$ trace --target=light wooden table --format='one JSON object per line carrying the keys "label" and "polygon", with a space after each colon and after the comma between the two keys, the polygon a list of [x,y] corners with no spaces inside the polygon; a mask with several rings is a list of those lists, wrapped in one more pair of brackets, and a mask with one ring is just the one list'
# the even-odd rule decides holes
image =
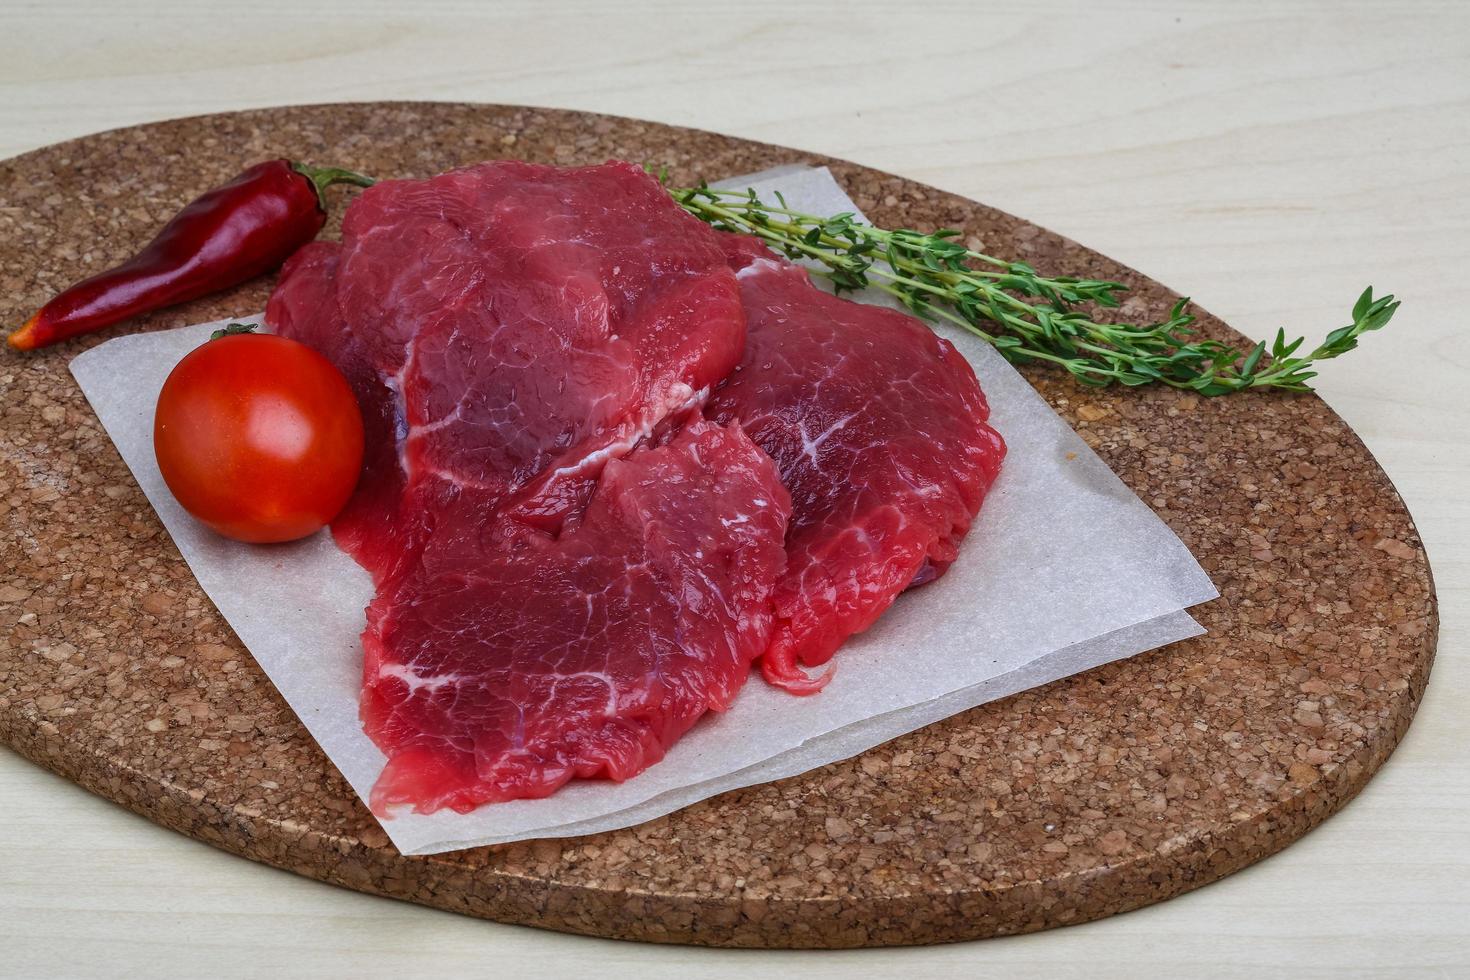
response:
{"label": "light wooden table", "polygon": [[1204,890],[1124,917],[1033,936],[929,949],[807,954],[699,950],[615,943],[492,924],[356,894],[248,863],[154,826],[0,750],[0,975],[281,976],[298,975],[715,977],[758,970],[762,975],[1069,976],[1470,974],[1470,437],[1470,289],[1470,5],[1462,2],[1148,2],[983,4],[732,2],[722,7],[677,0],[425,4],[363,0],[113,3],[0,1],[0,156],[101,129],[193,113],[294,102],[398,98],[519,102],[640,116],[820,151],[927,181],[1040,222],[1160,278],[1255,337],[1285,326],[1317,336],[1340,323],[1363,284],[1398,293],[1406,302],[1391,330],[1327,369],[1319,388],[1364,437],[1406,497],[1428,543],[1443,609],[1440,657],[1418,720],[1392,761],[1344,812],[1279,856]]}

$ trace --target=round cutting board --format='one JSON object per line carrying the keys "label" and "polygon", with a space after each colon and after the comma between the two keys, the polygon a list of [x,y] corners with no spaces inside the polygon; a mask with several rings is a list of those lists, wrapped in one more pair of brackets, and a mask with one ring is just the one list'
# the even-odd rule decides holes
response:
{"label": "round cutting board", "polygon": [[[244,856],[340,885],[497,920],[628,939],[738,946],[836,947],[940,942],[1041,929],[1133,909],[1208,883],[1282,848],[1350,800],[1403,736],[1427,682],[1437,633],[1435,593],[1421,541],[1399,495],[1355,434],[1316,396],[1252,394],[1209,400],[1168,390],[1085,390],[1046,368],[1026,371],[1043,395],[1194,551],[1223,595],[1195,612],[1209,634],[976,709],[813,773],[720,796],[636,828],[578,839],[538,841],[413,859],[399,855],[206,599],[65,369],[69,358],[117,330],[33,355],[0,355],[0,739],[22,754],[159,823]],[[1160,317],[1174,299],[1170,290],[1068,240],[977,203],[849,163],[703,132],[599,115],[504,106],[382,103],[281,108],[187,119],[94,135],[0,162],[0,323],[11,329],[56,290],[126,256],[188,199],[257,160],[281,155],[383,175],[420,176],[495,156],[576,165],[616,158],[667,166],[678,183],[800,162],[826,164],[877,224],[961,228],[993,251],[1050,271],[1125,280],[1134,290],[1121,315],[1139,322]],[[262,309],[272,284],[267,280],[134,322],[125,331],[172,327]],[[1239,342],[1239,334],[1206,315],[1205,331]]]}

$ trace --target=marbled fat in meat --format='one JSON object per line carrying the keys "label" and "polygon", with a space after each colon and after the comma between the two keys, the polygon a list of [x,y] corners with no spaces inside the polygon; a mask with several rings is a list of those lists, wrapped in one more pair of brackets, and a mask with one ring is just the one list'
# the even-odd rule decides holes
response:
{"label": "marbled fat in meat", "polygon": [[381,812],[403,802],[430,811],[445,807],[465,812],[487,802],[546,796],[573,778],[628,778],[661,759],[666,749],[707,711],[727,708],[770,638],[770,587],[784,564],[782,538],[790,504],[771,460],[738,429],[695,420],[664,445],[608,462],[575,531],[555,539],[511,521],[498,525],[484,549],[426,550],[424,562],[400,582],[364,640],[367,676],[362,709],[366,728],[394,748],[371,802]]}
{"label": "marbled fat in meat", "polygon": [[812,679],[798,667],[824,665],[847,637],[870,627],[905,588],[937,579],[948,567],[1001,466],[1005,450],[1001,437],[987,425],[988,405],[967,360],[920,321],[896,310],[841,299],[814,287],[806,270],[779,258],[750,237],[721,236],[738,276],[747,316],[747,343],[743,362],[706,405],[709,418],[741,426],[776,461],[793,503],[786,570],[775,590],[776,623],[771,645],[761,661],[766,679],[795,693],[811,693],[823,686],[831,671]]}

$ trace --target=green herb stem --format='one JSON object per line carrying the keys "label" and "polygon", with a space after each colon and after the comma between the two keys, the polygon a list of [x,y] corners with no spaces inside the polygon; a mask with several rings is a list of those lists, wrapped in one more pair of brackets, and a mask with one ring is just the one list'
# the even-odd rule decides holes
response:
{"label": "green herb stem", "polygon": [[1353,306],[1352,323],[1333,331],[1307,355],[1295,356],[1304,340],[1286,341],[1284,331],[1246,351],[1196,334],[1186,297],[1177,301],[1166,320],[1145,326],[1096,320],[1084,307],[1116,308],[1127,285],[1117,282],[1069,277],[1043,277],[1025,263],[1007,261],[966,247],[953,240],[961,233],[947,228],[933,233],[882,229],[856,221],[852,212],[822,217],[790,208],[778,193],[775,206],[763,201],[752,191],[719,190],[705,186],[669,189],[675,200],[691,214],[720,229],[756,236],[789,258],[815,260],[838,293],[872,286],[899,300],[920,317],[949,321],[993,345],[1012,363],[1042,361],[1062,367],[1085,385],[1160,383],[1210,396],[1256,388],[1308,391],[1314,364],[1354,350],[1361,334],[1386,326],[1400,304],[1390,295],[1375,299],[1370,286]]}

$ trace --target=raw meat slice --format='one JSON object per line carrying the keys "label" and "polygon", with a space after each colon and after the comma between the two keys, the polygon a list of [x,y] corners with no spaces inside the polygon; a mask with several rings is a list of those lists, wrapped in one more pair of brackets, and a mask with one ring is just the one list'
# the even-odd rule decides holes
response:
{"label": "raw meat slice", "polygon": [[[701,403],[708,389],[732,370],[742,351],[744,321],[734,280],[713,232],[678,208],[654,179],[628,163],[564,170],[509,161],[481,165],[422,181],[385,181],[363,193],[346,215],[338,292],[342,315],[370,344],[376,366],[400,393],[406,433],[401,454],[411,482],[448,483],[450,494],[468,487],[502,499],[544,474],[594,475],[600,462],[625,452],[669,416]],[[561,511],[538,518],[554,528]]]}
{"label": "raw meat slice", "polygon": [[392,760],[374,793],[375,807],[408,803],[424,811],[548,793],[574,775],[625,778],[653,762],[705,710],[726,705],[769,636],[769,590],[779,573],[788,503],[772,462],[743,435],[700,420],[703,399],[739,360],[745,333],[738,287],[715,233],[676,206],[655,180],[625,163],[569,171],[502,161],[419,181],[385,181],[363,193],[345,215],[342,245],[312,245],[289,264],[267,311],[271,324],[321,350],[349,375],[368,417],[370,463],[351,505],[332,528],[342,546],[373,573],[377,594],[367,613],[362,711],[365,730]]}
{"label": "raw meat slice", "polygon": [[365,637],[364,724],[390,758],[371,799],[378,813],[407,802],[423,813],[447,807],[464,813],[486,802],[547,796],[573,777],[626,779],[650,765],[707,710],[724,710],[770,639],[770,589],[784,562],[782,541],[790,503],[772,461],[740,431],[695,419],[668,444],[608,462],[577,529],[556,539],[512,522],[500,524],[494,547],[445,553],[430,549],[419,569],[403,579],[385,613]]}
{"label": "raw meat slice", "polygon": [[917,319],[894,310],[847,301],[815,288],[804,269],[777,258],[753,239],[723,235],[731,263],[737,270],[747,315],[747,345],[741,365],[707,403],[707,416],[725,423],[738,423],[777,463],[794,505],[787,539],[788,566],[775,592],[776,626],[761,667],[768,681],[798,694],[813,693],[826,683],[831,670],[813,679],[796,665],[824,665],[847,637],[868,628],[905,588],[934,580],[947,569],[1000,468],[1005,449],[1001,437],[986,424],[989,408],[970,366],[956,350]]}

